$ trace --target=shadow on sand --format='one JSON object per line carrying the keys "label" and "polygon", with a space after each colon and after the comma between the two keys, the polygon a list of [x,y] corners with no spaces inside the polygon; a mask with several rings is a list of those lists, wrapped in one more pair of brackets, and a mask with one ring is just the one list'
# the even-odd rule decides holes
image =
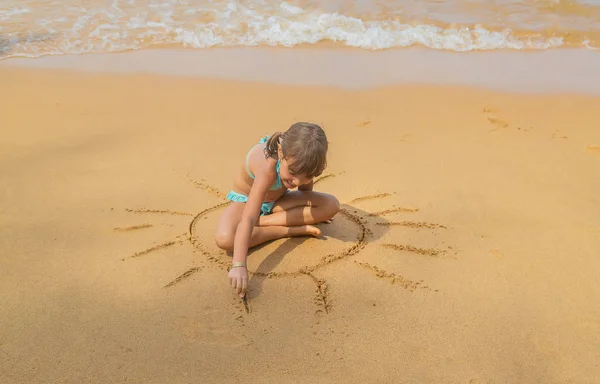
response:
{"label": "shadow on sand", "polygon": [[[318,225],[324,236],[317,241],[330,241],[343,242],[339,248],[327,254],[315,257],[311,255],[292,255],[304,259],[295,267],[279,268],[286,257],[303,246],[310,238],[305,237],[290,238],[276,241],[281,242],[276,249],[267,253],[262,251],[270,246],[271,242],[252,248],[249,254],[249,261],[254,257],[258,257],[262,259],[257,266],[249,270],[251,276],[247,296],[249,300],[261,294],[264,281],[271,278],[295,277],[305,275],[311,278],[317,286],[318,298],[322,308],[325,312],[329,312],[329,300],[327,295],[325,281],[314,273],[330,264],[350,257],[358,253],[370,242],[378,239],[389,230],[388,221],[384,217],[360,209],[350,205],[342,205],[342,208],[332,223],[323,223]],[[309,250],[314,252],[314,248]]]}

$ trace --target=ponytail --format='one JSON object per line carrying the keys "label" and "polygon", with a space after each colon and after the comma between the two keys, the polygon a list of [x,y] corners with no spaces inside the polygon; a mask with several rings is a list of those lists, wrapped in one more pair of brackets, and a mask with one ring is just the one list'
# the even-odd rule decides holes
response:
{"label": "ponytail", "polygon": [[269,138],[267,142],[264,150],[265,156],[265,158],[277,158],[278,156],[278,146],[280,139],[283,135],[284,134],[280,132],[276,132]]}

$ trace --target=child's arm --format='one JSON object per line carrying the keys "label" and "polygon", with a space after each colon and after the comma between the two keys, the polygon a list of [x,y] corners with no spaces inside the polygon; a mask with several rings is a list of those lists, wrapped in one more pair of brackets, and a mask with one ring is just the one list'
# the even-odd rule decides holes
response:
{"label": "child's arm", "polygon": [[233,266],[229,273],[230,282],[240,296],[244,298],[248,280],[248,274],[246,266],[246,259],[248,251],[250,238],[257,221],[265,195],[270,186],[275,179],[265,171],[257,173],[254,181],[235,234],[233,254]]}

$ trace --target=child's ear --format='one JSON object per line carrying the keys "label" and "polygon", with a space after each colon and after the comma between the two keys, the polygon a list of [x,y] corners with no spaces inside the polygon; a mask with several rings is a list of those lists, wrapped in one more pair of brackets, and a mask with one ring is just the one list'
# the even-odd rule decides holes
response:
{"label": "child's ear", "polygon": [[278,156],[279,158],[283,158],[282,148],[281,144],[278,143],[277,145],[278,151]]}

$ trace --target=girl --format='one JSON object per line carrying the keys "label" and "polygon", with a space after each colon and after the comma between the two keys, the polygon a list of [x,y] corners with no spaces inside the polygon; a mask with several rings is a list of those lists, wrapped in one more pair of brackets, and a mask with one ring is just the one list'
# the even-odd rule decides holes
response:
{"label": "girl", "polygon": [[[322,128],[315,124],[300,122],[294,124],[284,133],[277,132],[272,137],[266,136],[248,152],[245,164],[235,176],[233,190],[226,196],[232,202],[223,213],[219,221],[215,239],[218,246],[224,250],[233,251],[233,263],[228,275],[230,283],[240,296],[244,298],[248,280],[246,261],[248,249],[268,241],[286,237],[311,235],[319,238],[322,232],[311,224],[330,221],[339,210],[339,201],[333,196],[325,193],[313,192],[313,178],[321,174],[326,167],[326,157],[328,146],[326,135]],[[298,191],[287,191],[296,187]]]}

